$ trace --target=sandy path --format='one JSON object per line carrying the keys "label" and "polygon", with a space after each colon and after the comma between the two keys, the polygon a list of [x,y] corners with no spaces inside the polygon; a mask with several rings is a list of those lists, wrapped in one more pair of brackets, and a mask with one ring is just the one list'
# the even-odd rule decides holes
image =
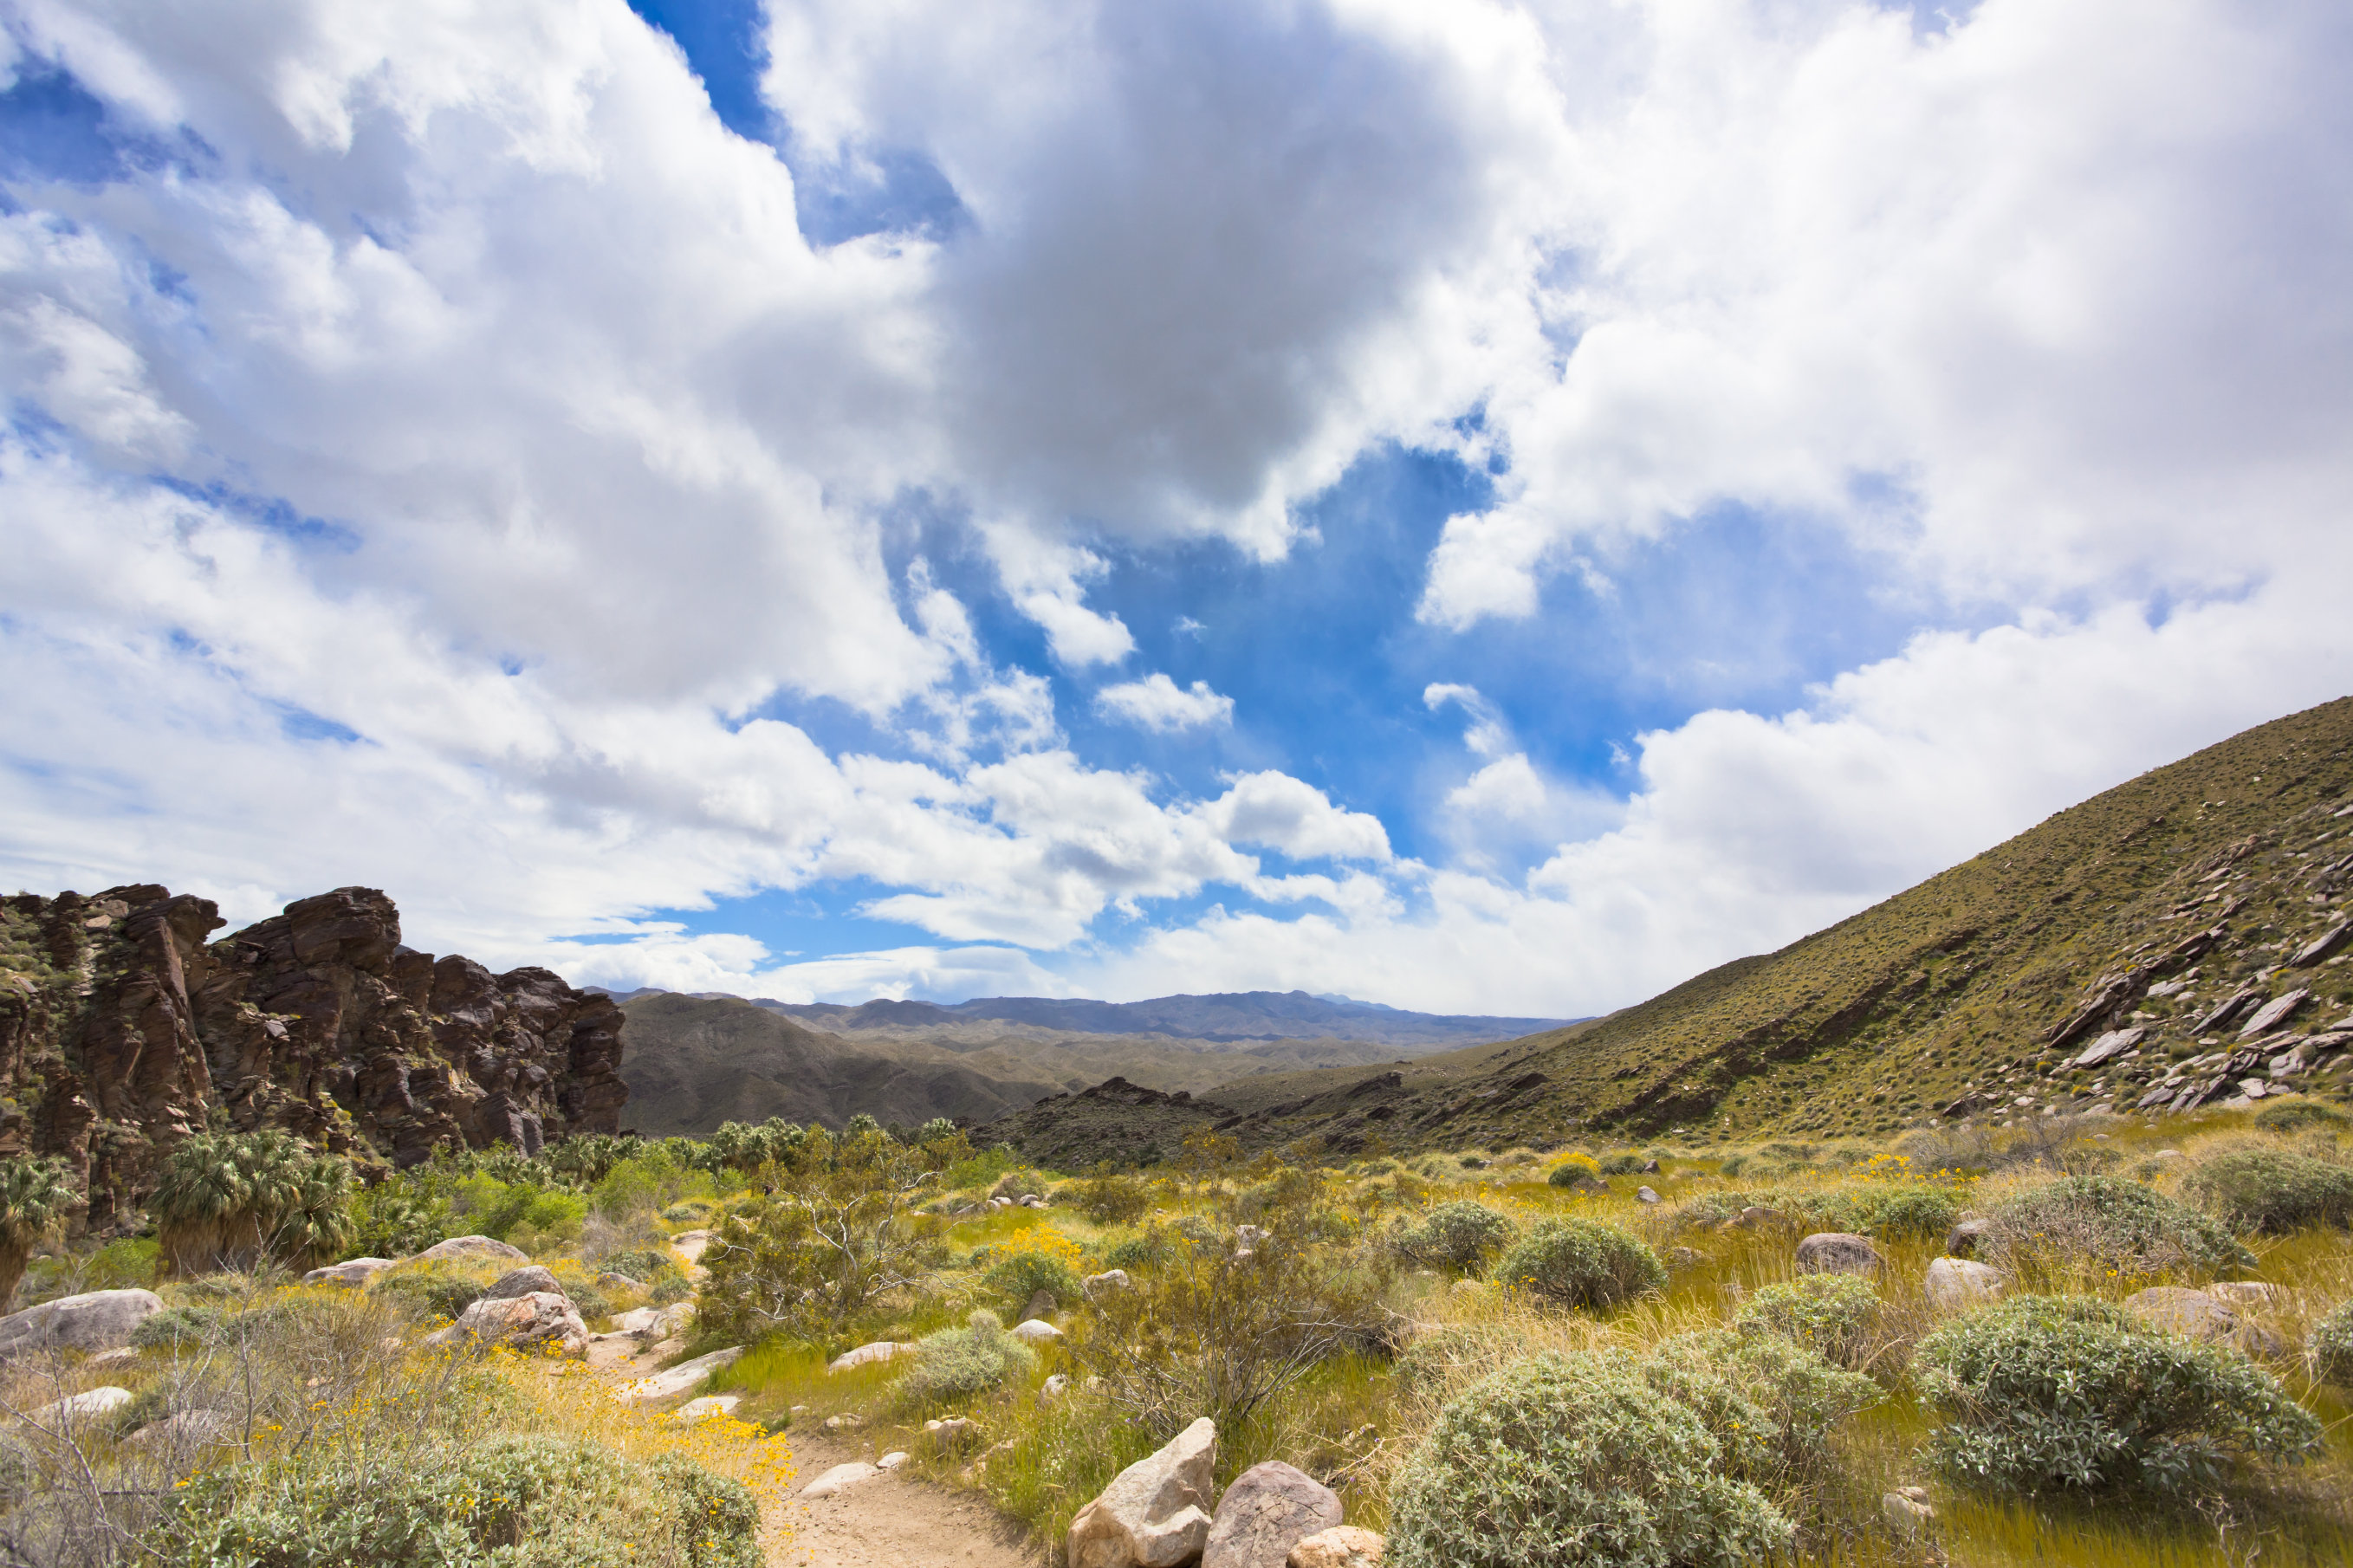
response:
{"label": "sandy path", "polygon": [[[975,1496],[888,1471],[827,1498],[805,1501],[796,1495],[789,1503],[793,1540],[776,1558],[771,1568],[1038,1568],[1040,1557],[1027,1542],[1023,1530]],[[879,1457],[871,1443],[794,1432],[790,1439],[799,1485],[804,1486],[836,1465]],[[652,1362],[633,1356],[629,1341],[607,1340],[591,1343],[590,1370],[618,1383],[646,1374]]]}

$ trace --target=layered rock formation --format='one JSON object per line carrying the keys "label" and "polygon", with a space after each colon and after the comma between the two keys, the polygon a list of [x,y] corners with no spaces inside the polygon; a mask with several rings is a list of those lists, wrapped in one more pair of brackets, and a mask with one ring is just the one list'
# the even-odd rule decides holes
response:
{"label": "layered rock formation", "polygon": [[463,956],[435,957],[403,947],[396,908],[382,891],[350,887],[293,903],[282,913],[209,944],[205,939],[223,923],[211,901],[143,884],[47,899],[24,893],[0,900],[0,1152],[61,1155],[85,1182],[94,1226],[144,1195],[161,1156],[218,1116],[240,1131],[276,1127],[367,1163],[414,1164],[439,1144],[482,1149],[501,1141],[530,1152],[560,1134],[615,1131],[628,1091],[620,1078],[622,1012],[606,996],[578,993],[548,970],[524,967],[498,976]]}

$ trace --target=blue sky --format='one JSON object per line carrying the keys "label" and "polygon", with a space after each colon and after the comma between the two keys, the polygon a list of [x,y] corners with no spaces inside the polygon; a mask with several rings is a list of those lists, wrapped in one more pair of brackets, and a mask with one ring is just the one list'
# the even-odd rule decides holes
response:
{"label": "blue sky", "polygon": [[599,982],[832,998],[1305,988],[1436,1010],[1586,1014],[1825,924],[2143,768],[2353,685],[2339,583],[2353,384],[2342,309],[2351,23],[2327,5],[2146,11],[2107,0],[1968,6],[1232,4],[958,6],[525,0],[403,28],[362,5],[302,0],[269,26],[237,9],[0,2],[0,874],[34,891],[154,879],[215,898],[238,921],[343,882],[391,890],[415,944]]}

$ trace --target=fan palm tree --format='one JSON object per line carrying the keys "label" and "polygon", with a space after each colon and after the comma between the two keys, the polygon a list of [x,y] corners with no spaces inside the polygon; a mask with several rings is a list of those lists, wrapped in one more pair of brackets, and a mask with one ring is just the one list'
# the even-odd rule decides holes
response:
{"label": "fan palm tree", "polygon": [[0,1160],[0,1310],[5,1310],[23,1274],[33,1247],[57,1226],[68,1211],[82,1201],[63,1163],[53,1159],[19,1156]]}
{"label": "fan palm tree", "polygon": [[249,1268],[268,1258],[297,1264],[334,1249],[348,1239],[353,1224],[348,1210],[352,1176],[347,1161],[317,1153],[306,1143],[281,1131],[265,1131],[250,1133],[211,1132],[186,1139],[165,1159],[147,1205],[158,1223],[159,1242],[167,1267],[175,1273],[195,1274],[227,1268]]}

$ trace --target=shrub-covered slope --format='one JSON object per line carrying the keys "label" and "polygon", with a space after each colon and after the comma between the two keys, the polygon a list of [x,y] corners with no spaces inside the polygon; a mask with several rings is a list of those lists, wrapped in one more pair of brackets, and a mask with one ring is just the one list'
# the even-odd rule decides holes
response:
{"label": "shrub-covered slope", "polygon": [[[2105,793],[1970,860],[1786,949],[1715,968],[1650,1001],[1589,1023],[1379,1069],[1300,1073],[1208,1089],[1200,1098],[1230,1108],[1219,1130],[1251,1149],[1316,1138],[1332,1152],[1555,1141],[1583,1128],[1632,1134],[1886,1131],[1932,1120],[2035,1115],[2049,1108],[2181,1109],[2238,1096],[2247,1079],[2335,1097],[2352,1071],[2334,1025],[2353,1003],[2353,933],[2343,930],[2353,871],[2353,698],[2269,723]],[[1139,1122],[1136,1140],[1166,1141]]]}

